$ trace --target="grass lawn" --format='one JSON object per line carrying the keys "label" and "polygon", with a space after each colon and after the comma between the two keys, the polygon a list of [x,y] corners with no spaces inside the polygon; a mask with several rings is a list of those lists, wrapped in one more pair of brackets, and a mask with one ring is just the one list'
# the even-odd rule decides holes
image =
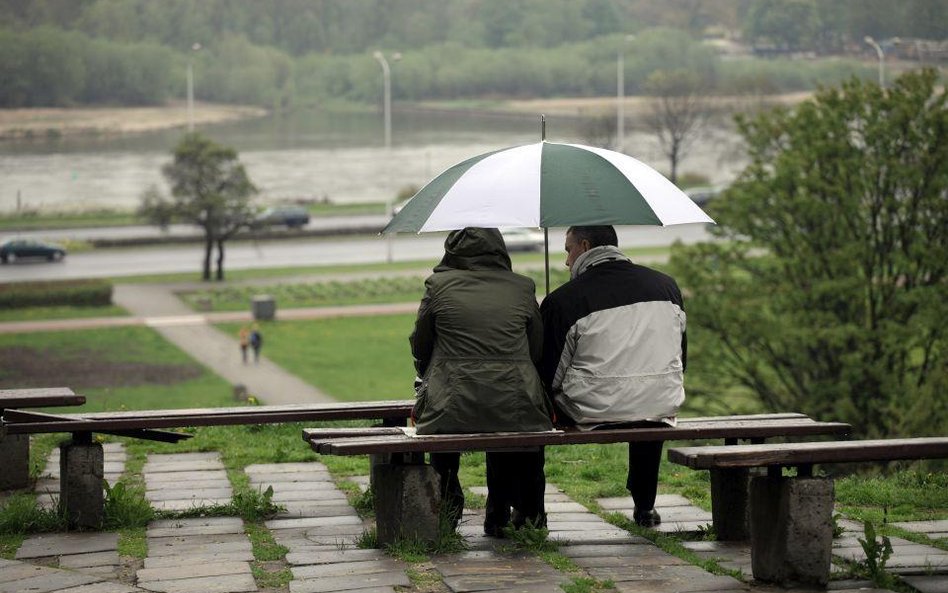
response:
{"label": "grass lawn", "polygon": [[128,312],[122,307],[111,305],[112,306],[92,307],[64,306],[53,306],[6,309],[0,310],[0,322],[55,320],[80,318],[113,317],[127,316]]}

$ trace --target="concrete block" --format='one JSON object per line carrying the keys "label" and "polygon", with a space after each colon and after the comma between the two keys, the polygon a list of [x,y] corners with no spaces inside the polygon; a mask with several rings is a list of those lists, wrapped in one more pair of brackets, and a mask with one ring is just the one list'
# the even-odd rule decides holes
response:
{"label": "concrete block", "polygon": [[825,586],[829,580],[832,550],[834,487],[832,479],[811,478],[756,477],[751,480],[750,501],[750,519],[752,570],[756,580],[785,585],[796,583]]}
{"label": "concrete block", "polygon": [[372,469],[374,500],[378,542],[382,544],[391,544],[397,539],[416,538],[423,541],[436,542],[439,536],[439,523],[441,506],[439,485],[441,480],[432,466],[421,464],[404,465],[388,464],[377,464]]}
{"label": "concrete block", "polygon": [[275,299],[269,295],[257,295],[252,297],[251,307],[252,315],[255,320],[271,320],[275,319],[276,305]]}
{"label": "concrete block", "polygon": [[79,443],[69,441],[60,445],[60,461],[61,483],[60,504],[71,526],[85,528],[99,528],[104,518],[104,503],[103,480],[104,457],[102,445],[98,443]]}
{"label": "concrete block", "polygon": [[27,488],[29,484],[29,435],[8,435],[0,439],[0,466],[3,470],[0,474],[0,491]]}
{"label": "concrete block", "polygon": [[747,468],[712,469],[710,473],[711,483],[712,519],[718,541],[744,541],[749,538],[748,521],[747,517],[749,477]]}

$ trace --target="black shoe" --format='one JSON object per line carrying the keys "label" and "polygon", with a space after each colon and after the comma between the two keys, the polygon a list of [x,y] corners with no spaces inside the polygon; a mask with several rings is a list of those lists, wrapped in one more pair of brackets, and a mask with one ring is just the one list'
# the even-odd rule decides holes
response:
{"label": "black shoe", "polygon": [[661,518],[658,512],[654,508],[642,511],[636,508],[633,513],[633,518],[636,524],[642,527],[650,528],[661,524]]}
{"label": "black shoe", "polygon": [[489,537],[499,538],[501,539],[505,538],[504,531],[504,527],[495,524],[485,523],[484,526],[484,534]]}
{"label": "black shoe", "polygon": [[511,521],[515,529],[519,529],[527,525],[536,529],[547,528],[547,517],[545,513],[541,513],[539,516],[532,518],[524,517],[517,509],[513,509],[511,516]]}

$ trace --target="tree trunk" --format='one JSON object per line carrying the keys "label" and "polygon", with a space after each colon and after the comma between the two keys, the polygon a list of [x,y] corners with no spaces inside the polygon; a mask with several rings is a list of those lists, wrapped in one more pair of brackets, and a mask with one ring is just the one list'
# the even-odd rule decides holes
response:
{"label": "tree trunk", "polygon": [[211,260],[213,248],[213,240],[208,236],[205,240],[205,250],[202,275],[202,280],[207,281],[211,280]]}
{"label": "tree trunk", "polygon": [[216,281],[224,281],[223,261],[224,263],[224,240],[217,240],[217,248],[218,252],[216,274]]}

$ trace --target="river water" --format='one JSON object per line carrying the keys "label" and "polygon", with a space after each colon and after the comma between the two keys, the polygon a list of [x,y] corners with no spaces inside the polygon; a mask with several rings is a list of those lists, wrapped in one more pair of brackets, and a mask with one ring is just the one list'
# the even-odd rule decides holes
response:
{"label": "river water", "polygon": [[[481,115],[405,112],[395,109],[392,118],[392,148],[384,148],[382,115],[377,113],[339,113],[311,110],[223,124],[199,126],[195,128],[217,142],[236,149],[264,204],[300,198],[323,199],[343,203],[392,200],[399,189],[411,185],[420,186],[445,169],[476,154],[508,146],[532,143],[539,140],[539,116]],[[11,212],[19,208],[44,211],[101,208],[134,209],[143,191],[153,184],[168,193],[160,168],[171,160],[171,151],[183,133],[180,129],[110,138],[65,138],[45,140],[0,142],[0,212]],[[719,129],[704,133],[684,160],[679,171],[702,173],[715,185],[731,181],[743,165],[734,133]],[[653,137],[633,130],[626,133],[626,152],[660,170],[667,170],[667,163]],[[552,116],[547,118],[547,138],[552,141],[585,143],[575,119]]]}

